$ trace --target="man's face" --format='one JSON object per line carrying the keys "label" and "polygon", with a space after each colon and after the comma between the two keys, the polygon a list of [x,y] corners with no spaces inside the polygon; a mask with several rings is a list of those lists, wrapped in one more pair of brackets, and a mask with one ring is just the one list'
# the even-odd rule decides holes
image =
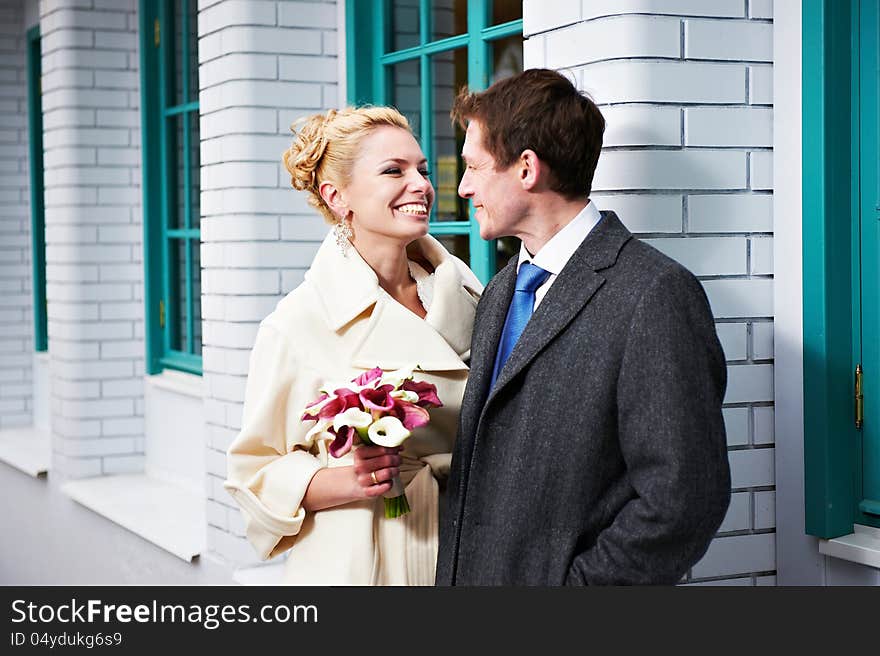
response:
{"label": "man's face", "polygon": [[494,239],[505,236],[518,236],[520,223],[525,214],[526,193],[520,181],[520,167],[515,163],[504,170],[497,170],[495,159],[484,146],[482,125],[476,120],[471,120],[467,129],[462,154],[466,167],[458,188],[458,194],[463,198],[469,199],[475,208],[475,217],[480,227],[480,237],[486,240]]}

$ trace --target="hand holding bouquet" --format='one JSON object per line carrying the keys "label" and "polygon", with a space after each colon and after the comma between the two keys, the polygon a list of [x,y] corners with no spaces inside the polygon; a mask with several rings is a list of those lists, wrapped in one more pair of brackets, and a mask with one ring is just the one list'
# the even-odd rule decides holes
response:
{"label": "hand holding bouquet", "polygon": [[[364,443],[388,447],[398,447],[410,436],[412,430],[429,422],[428,408],[442,407],[434,385],[413,380],[413,367],[386,373],[377,367],[362,374],[348,383],[324,385],[319,391],[321,395],[306,407],[301,420],[317,422],[306,435],[329,443],[328,450],[333,457],[342,457],[352,449],[355,435]],[[385,516],[390,518],[398,517],[410,511],[402,483],[395,476],[390,490],[384,496]]]}

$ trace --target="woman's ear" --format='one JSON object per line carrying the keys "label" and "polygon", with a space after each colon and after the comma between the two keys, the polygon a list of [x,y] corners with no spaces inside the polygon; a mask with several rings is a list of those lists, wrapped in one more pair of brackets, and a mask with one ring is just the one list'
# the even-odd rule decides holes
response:
{"label": "woman's ear", "polygon": [[349,209],[343,198],[342,193],[332,182],[325,181],[320,184],[319,188],[319,192],[322,198],[334,214],[341,220],[349,214]]}
{"label": "woman's ear", "polygon": [[524,190],[530,190],[534,189],[541,179],[544,169],[544,165],[533,150],[527,149],[521,153],[517,166],[519,167],[519,178]]}

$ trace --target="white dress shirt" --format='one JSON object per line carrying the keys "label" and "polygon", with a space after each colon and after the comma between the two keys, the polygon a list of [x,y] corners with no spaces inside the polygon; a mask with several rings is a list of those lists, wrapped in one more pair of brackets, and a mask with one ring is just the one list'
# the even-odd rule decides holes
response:
{"label": "white dress shirt", "polygon": [[529,253],[524,244],[521,244],[516,273],[524,262],[529,262],[547,271],[551,274],[545,283],[537,289],[534,308],[536,309],[557,277],[579,246],[601,219],[601,215],[593,202],[589,201],[585,207],[565,226],[554,235],[534,256]]}

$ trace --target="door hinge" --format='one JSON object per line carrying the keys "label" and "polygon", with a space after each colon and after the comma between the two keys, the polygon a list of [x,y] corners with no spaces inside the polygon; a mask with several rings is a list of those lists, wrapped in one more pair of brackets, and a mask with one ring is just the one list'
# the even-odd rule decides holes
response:
{"label": "door hinge", "polygon": [[154,21],[154,43],[157,48],[160,44],[160,22],[157,17]]}
{"label": "door hinge", "polygon": [[159,322],[160,328],[165,328],[165,306],[164,299],[159,300]]}
{"label": "door hinge", "polygon": [[855,425],[857,429],[861,429],[863,424],[864,409],[863,405],[864,405],[862,389],[862,368],[861,364],[857,364],[855,371],[855,382],[854,386],[855,390],[854,394],[855,408]]}

